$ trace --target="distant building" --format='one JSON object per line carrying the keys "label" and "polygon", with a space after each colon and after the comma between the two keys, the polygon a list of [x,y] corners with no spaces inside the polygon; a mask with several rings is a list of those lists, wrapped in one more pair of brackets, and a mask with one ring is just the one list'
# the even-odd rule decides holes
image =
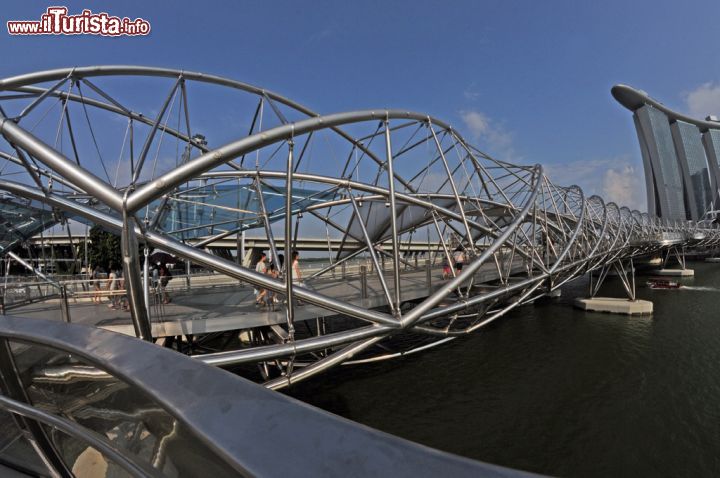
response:
{"label": "distant building", "polygon": [[632,111],[644,164],[648,209],[650,214],[673,220],[700,220],[717,207],[719,202],[720,174],[720,123],[714,117],[698,120],[673,111],[651,98],[644,92],[625,85],[617,85],[612,88],[612,94],[618,102]]}

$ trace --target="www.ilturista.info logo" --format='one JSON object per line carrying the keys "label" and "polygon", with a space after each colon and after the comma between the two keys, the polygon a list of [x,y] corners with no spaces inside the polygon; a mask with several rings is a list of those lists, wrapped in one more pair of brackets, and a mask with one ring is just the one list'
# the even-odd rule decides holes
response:
{"label": "www.ilturista.info logo", "polygon": [[68,15],[68,7],[58,6],[49,7],[38,21],[7,21],[8,33],[12,35],[78,35],[83,34],[109,36],[144,36],[150,33],[151,27],[149,22],[141,18],[132,20],[126,17],[122,18],[110,15],[106,12],[94,13],[88,9],[84,9],[79,15]]}

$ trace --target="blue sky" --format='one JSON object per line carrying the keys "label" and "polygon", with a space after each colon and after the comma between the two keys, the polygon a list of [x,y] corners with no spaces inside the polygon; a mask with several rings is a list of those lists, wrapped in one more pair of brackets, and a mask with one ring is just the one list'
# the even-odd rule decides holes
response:
{"label": "blue sky", "polygon": [[[427,112],[456,126],[481,149],[508,161],[544,164],[557,183],[578,183],[588,191],[637,207],[645,207],[640,154],[630,115],[610,97],[610,87],[620,81],[643,89],[672,108],[698,115],[720,114],[720,49],[716,48],[720,2],[652,1],[625,2],[531,1],[372,1],[156,2],[65,2],[72,14],[87,8],[119,16],[142,17],[151,22],[153,32],[146,38],[58,37],[13,37],[0,33],[0,78],[54,67],[99,64],[136,64],[200,70],[267,87],[324,113],[356,109],[391,107]],[[2,20],[38,19],[49,4],[35,1],[3,2]]]}

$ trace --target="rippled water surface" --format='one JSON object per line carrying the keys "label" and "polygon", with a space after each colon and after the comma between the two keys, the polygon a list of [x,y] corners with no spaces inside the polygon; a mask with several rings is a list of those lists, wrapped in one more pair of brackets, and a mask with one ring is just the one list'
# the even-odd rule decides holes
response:
{"label": "rippled water surface", "polygon": [[[556,476],[720,476],[720,264],[692,263],[697,277],[682,281],[689,287],[679,290],[651,290],[642,286],[644,278],[638,277],[638,296],[654,302],[655,312],[652,316],[632,317],[583,312],[570,307],[571,298],[585,294],[587,283],[581,279],[564,288],[561,300],[521,307],[481,332],[422,353],[378,364],[341,368],[308,383],[297,385],[291,395],[350,419],[429,446],[492,463]],[[617,282],[606,285],[602,295],[621,294]]]}

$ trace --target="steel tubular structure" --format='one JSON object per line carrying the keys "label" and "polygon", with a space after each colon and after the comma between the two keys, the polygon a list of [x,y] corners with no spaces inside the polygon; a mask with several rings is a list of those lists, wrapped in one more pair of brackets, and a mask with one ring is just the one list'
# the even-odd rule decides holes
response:
{"label": "steel tubular structure", "polygon": [[[632,258],[684,246],[712,247],[720,243],[720,232],[712,223],[669,223],[583,193],[577,186],[563,187],[550,182],[540,166],[516,165],[494,159],[471,145],[448,124],[422,113],[383,109],[321,115],[276,93],[236,81],[196,72],[131,66],[99,66],[38,72],[0,80],[0,190],[9,197],[87,224],[97,224],[121,235],[124,277],[135,334],[146,340],[154,340],[152,325],[162,320],[148,304],[148,261],[139,248],[158,248],[190,262],[280,296],[286,319],[266,326],[246,325],[240,317],[234,329],[251,337],[240,346],[194,356],[203,362],[224,366],[245,363],[274,364],[276,374],[263,373],[267,387],[280,388],[344,362],[393,356],[410,351],[401,347],[391,354],[384,344],[403,334],[418,338],[414,351],[481,328],[518,305],[539,297],[588,272],[604,274],[611,263],[623,268]],[[264,276],[238,254],[235,261],[212,254],[205,246],[225,237],[253,232],[267,238],[281,277]],[[323,235],[341,242],[320,270],[302,280],[293,276],[292,257],[297,237]],[[362,291],[371,283],[372,301],[364,302],[346,293],[358,284],[356,277],[344,277],[347,265],[363,261]],[[404,244],[426,243],[423,253],[403,251]],[[285,254],[285,269],[280,268],[278,249]],[[319,286],[337,281],[337,288]],[[444,265],[447,278],[438,277]]]}

